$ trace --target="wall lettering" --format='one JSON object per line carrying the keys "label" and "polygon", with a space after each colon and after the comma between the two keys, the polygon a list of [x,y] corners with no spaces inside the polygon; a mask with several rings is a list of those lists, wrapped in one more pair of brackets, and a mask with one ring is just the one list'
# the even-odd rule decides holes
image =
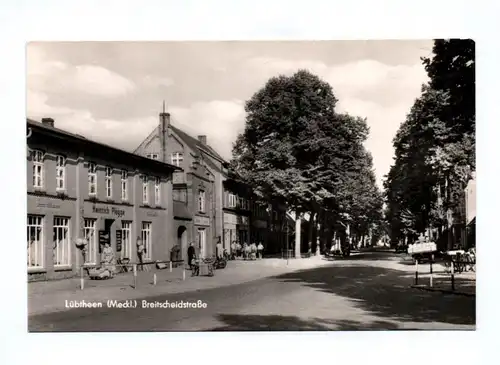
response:
{"label": "wall lettering", "polygon": [[106,214],[110,215],[111,214],[116,216],[119,218],[124,216],[125,215],[125,211],[121,209],[118,209],[114,207],[110,208],[106,206],[107,207],[98,207],[94,205],[93,205],[92,209],[93,213]]}

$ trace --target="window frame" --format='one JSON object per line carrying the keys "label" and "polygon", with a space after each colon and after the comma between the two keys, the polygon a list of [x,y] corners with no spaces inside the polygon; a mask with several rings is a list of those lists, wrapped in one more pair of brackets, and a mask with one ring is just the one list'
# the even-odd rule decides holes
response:
{"label": "window frame", "polygon": [[198,189],[198,212],[203,213],[207,212],[206,211],[205,200],[206,200],[205,195],[205,190],[201,189]]}
{"label": "window frame", "polygon": [[[88,241],[87,253],[85,259],[84,265],[92,265],[97,264],[97,219],[93,218],[84,218],[84,236]],[[91,236],[89,240],[89,232],[93,232],[92,236]]]}
{"label": "window frame", "polygon": [[148,205],[149,203],[149,177],[146,175],[142,175],[142,201],[144,205]]}
{"label": "window frame", "polygon": [[120,254],[122,259],[127,258],[130,260],[132,260],[132,221],[122,221],[121,231],[122,233],[122,250]]}
{"label": "window frame", "polygon": [[[59,155],[56,155],[56,191],[66,191],[66,169],[67,157],[61,154],[57,154]],[[62,182],[62,187],[59,186],[59,182]]]}
{"label": "window frame", "polygon": [[[45,253],[44,234],[45,216],[39,215],[27,214],[27,234],[28,232],[27,243],[28,256],[27,269],[30,270],[39,270],[45,268]],[[34,249],[35,253],[34,258],[35,264],[32,265],[31,262],[33,262],[31,252],[32,247],[30,247],[31,237],[35,236],[34,245],[35,243]],[[40,236],[36,239],[37,235]],[[40,262],[38,265],[38,260]]]}
{"label": "window frame", "polygon": [[[33,168],[32,166],[33,179],[32,184],[35,189],[43,189],[45,184],[44,178],[45,172],[45,152],[40,149],[36,149],[32,151],[32,162]],[[38,181],[37,176],[39,179],[40,184],[37,184]]]}
{"label": "window frame", "polygon": [[176,166],[180,168],[184,161],[184,157],[183,152],[173,152],[175,153],[171,153],[171,164]]}
{"label": "window frame", "polygon": [[155,160],[159,160],[159,153],[147,153],[146,156],[147,158]]}
{"label": "window frame", "polygon": [[[54,216],[53,219],[53,250],[54,264],[53,262],[55,268],[66,267],[71,267],[71,219],[68,217],[58,216]],[[62,232],[66,231],[66,235],[63,239],[59,238],[59,228]],[[67,223],[63,226],[62,222]],[[62,241],[62,245],[60,244]],[[62,261],[59,263],[57,262]]]}
{"label": "window frame", "polygon": [[155,177],[155,205],[161,205],[161,178],[159,177]]}
{"label": "window frame", "polygon": [[[90,162],[89,160],[88,165],[88,170],[87,168],[88,174],[88,192],[89,196],[97,197],[97,164],[94,162]],[[91,191],[93,186],[94,192]],[[92,178],[93,176],[93,182],[91,182]]]}
{"label": "window frame", "polygon": [[121,173],[121,200],[124,201],[128,201],[128,171],[126,170],[122,170]]}
{"label": "window frame", "polygon": [[143,257],[145,261],[152,260],[152,222],[148,221],[142,221],[141,224],[141,237],[145,250],[144,257]]}
{"label": "window frame", "polygon": [[105,180],[106,198],[109,199],[113,199],[113,168],[110,166],[106,166],[105,169]]}

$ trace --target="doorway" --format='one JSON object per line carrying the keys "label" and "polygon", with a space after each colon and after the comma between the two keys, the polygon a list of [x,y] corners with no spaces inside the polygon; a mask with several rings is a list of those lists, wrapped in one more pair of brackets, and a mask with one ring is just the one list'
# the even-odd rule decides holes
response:
{"label": "doorway", "polygon": [[185,226],[179,226],[177,232],[177,245],[181,251],[181,256],[183,256],[177,259],[182,260],[183,260],[187,258],[187,251],[188,247],[187,238],[187,230]]}

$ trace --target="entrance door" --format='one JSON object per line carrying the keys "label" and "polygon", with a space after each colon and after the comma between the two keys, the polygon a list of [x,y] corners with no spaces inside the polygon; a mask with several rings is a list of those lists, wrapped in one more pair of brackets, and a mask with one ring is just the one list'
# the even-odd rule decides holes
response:
{"label": "entrance door", "polygon": [[185,226],[181,226],[178,228],[177,237],[177,245],[179,248],[181,253],[181,257],[177,258],[180,260],[182,259],[186,260],[187,258],[187,251],[188,247],[187,242],[187,230]]}
{"label": "entrance door", "polygon": [[206,244],[206,230],[203,228],[198,228],[198,241],[200,252],[200,257],[202,258],[206,258],[206,251],[207,253]]}

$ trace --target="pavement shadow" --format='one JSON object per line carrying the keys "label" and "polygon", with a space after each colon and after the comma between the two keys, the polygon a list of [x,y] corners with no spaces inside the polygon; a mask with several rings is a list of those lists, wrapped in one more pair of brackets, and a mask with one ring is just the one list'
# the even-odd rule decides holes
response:
{"label": "pavement shadow", "polygon": [[328,320],[316,318],[309,319],[305,319],[294,316],[266,315],[245,315],[221,314],[216,318],[225,325],[213,329],[210,331],[348,331],[367,330],[371,331],[376,330],[396,330],[400,329],[398,325],[392,322],[384,321],[378,321],[366,322],[347,320]]}
{"label": "pavement shadow", "polygon": [[454,324],[475,324],[476,320],[475,309],[476,305],[475,298],[419,290],[411,288],[412,278],[403,272],[379,267],[360,266],[356,267],[351,266],[340,266],[335,268],[327,267],[289,273],[277,276],[273,278],[285,282],[298,282],[321,291],[341,296],[352,300],[352,305],[378,316],[406,322],[440,322]]}

